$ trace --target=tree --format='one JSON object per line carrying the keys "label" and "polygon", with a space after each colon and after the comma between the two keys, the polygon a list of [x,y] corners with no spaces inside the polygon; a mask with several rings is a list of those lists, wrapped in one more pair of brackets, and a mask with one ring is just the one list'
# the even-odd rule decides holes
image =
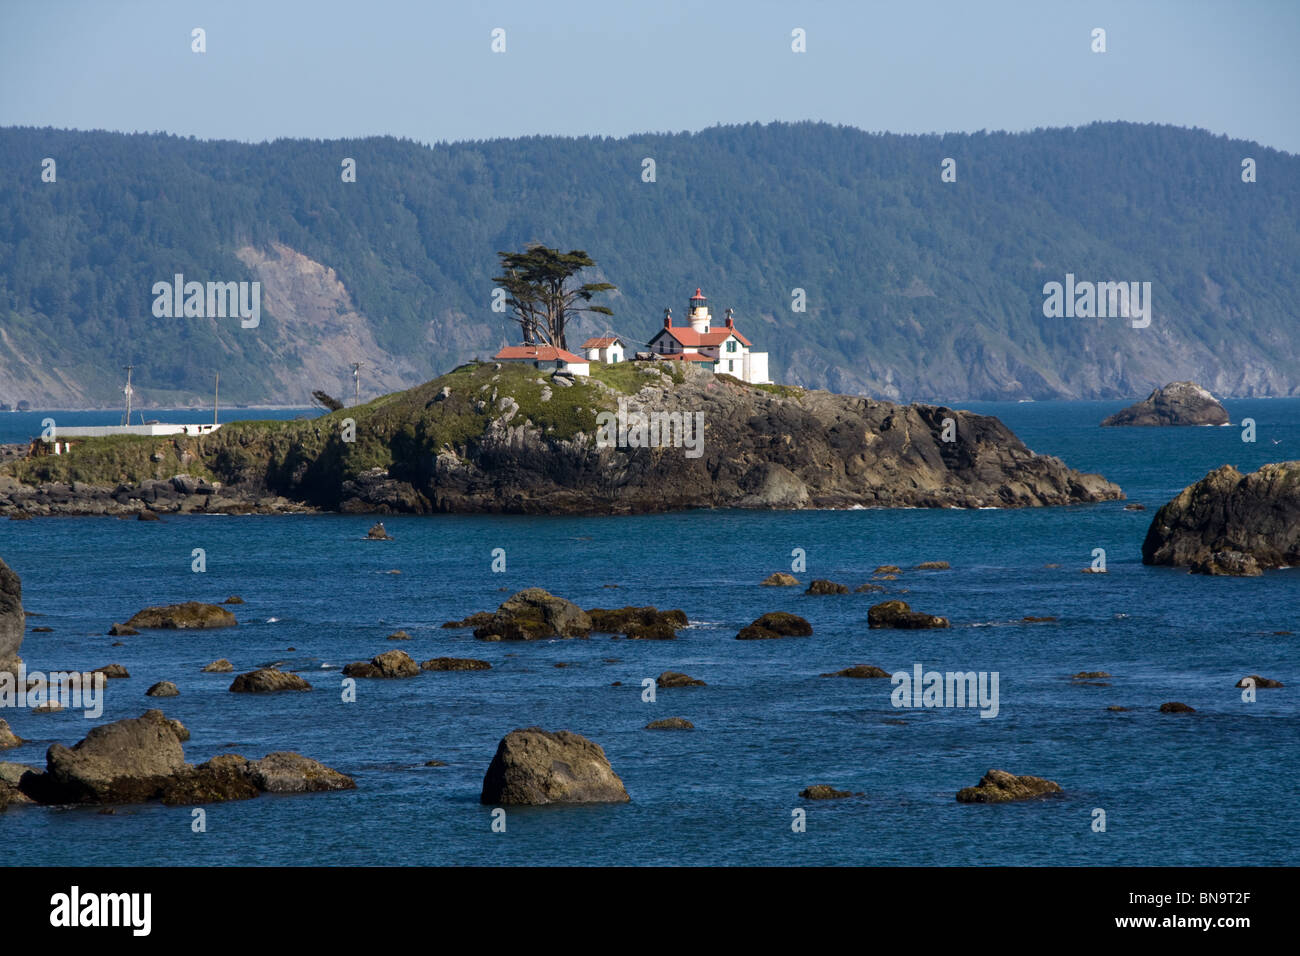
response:
{"label": "tree", "polygon": [[322,390],[313,390],[312,395],[314,402],[331,412],[339,411],[344,408],[343,403],[328,394]]}
{"label": "tree", "polygon": [[525,345],[544,344],[566,349],[566,329],[568,322],[578,314],[586,312],[613,315],[612,309],[601,305],[588,305],[596,294],[616,290],[615,286],[606,282],[577,284],[571,281],[582,269],[594,267],[595,263],[584,250],[570,250],[567,254],[538,244],[531,244],[522,252],[499,252],[504,274],[494,278],[508,293],[506,301],[513,311],[513,321],[520,325]]}

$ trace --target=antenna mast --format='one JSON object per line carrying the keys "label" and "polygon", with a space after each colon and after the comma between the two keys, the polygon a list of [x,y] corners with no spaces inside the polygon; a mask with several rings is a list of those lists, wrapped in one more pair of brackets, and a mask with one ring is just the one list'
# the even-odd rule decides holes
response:
{"label": "antenna mast", "polygon": [[354,406],[359,405],[359,373],[364,364],[360,362],[351,363],[354,380]]}
{"label": "antenna mast", "polygon": [[124,419],[122,424],[129,426],[131,413],[133,390],[131,382],[133,367],[134,366],[130,364],[124,367],[128,374],[127,381],[124,391],[126,398],[126,405]]}

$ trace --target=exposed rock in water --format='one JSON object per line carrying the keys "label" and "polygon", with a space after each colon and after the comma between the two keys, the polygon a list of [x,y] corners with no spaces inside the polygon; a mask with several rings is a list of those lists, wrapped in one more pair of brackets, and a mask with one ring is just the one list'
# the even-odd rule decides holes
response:
{"label": "exposed rock in water", "polygon": [[1071,680],[1094,680],[1110,678],[1112,676],[1110,673],[1102,671],[1091,671],[1089,672],[1079,672],[1071,676]]}
{"label": "exposed rock in water", "polygon": [[537,805],[552,804],[626,802],[630,799],[621,780],[614,772],[602,748],[583,736],[566,731],[548,732],[538,727],[513,730],[503,738],[485,775],[480,800],[485,805]]}
{"label": "exposed rock in water", "polygon": [[692,722],[683,718],[677,717],[671,717],[654,720],[647,724],[644,729],[651,730],[693,730],[694,726]]}
{"label": "exposed rock in water", "polygon": [[207,673],[226,673],[234,671],[233,664],[228,660],[223,658],[212,662],[204,666],[200,671]]}
{"label": "exposed rock in water", "polygon": [[[1248,675],[1237,682],[1236,687],[1243,688],[1249,686],[1246,681],[1253,681],[1253,686],[1257,688],[1281,688],[1285,686],[1282,682],[1257,675]],[[4,735],[0,733],[0,739]],[[0,746],[3,746],[2,740]]]}
{"label": "exposed rock in water", "polygon": [[269,754],[260,760],[248,762],[248,774],[253,783],[262,791],[273,793],[300,793],[334,791],[356,789],[356,784],[352,778],[309,758],[293,752],[282,751]]}
{"label": "exposed rock in water", "polygon": [[243,693],[265,693],[285,691],[310,691],[312,686],[304,679],[296,674],[283,672],[274,668],[264,668],[237,676],[229,688],[230,692]]}
{"label": "exposed rock in water", "polygon": [[854,796],[851,791],[838,790],[832,786],[824,784],[818,784],[807,787],[798,794],[801,799],[816,800],[839,799]]}
{"label": "exposed rock in water", "polygon": [[963,803],[996,803],[1030,799],[1063,792],[1059,784],[1043,778],[1032,776],[1017,776],[1000,770],[990,769],[976,786],[964,788],[957,793],[956,800]]}
{"label": "exposed rock in water", "polygon": [[1209,391],[1193,382],[1175,382],[1154,390],[1146,399],[1108,417],[1101,422],[1101,426],[1168,426],[1223,425],[1229,424],[1228,412]]}
{"label": "exposed rock in water", "polygon": [[845,594],[849,593],[849,589],[844,585],[824,579],[815,579],[810,584],[805,593],[809,595],[832,595]]}
{"label": "exposed rock in water", "polygon": [[0,672],[16,673],[21,662],[19,652],[25,633],[26,616],[22,603],[22,590],[20,577],[0,558]]}
{"label": "exposed rock in water", "polygon": [[191,601],[175,605],[147,607],[130,618],[126,623],[128,627],[152,629],[211,629],[237,626],[237,620],[231,612],[217,605]]}
{"label": "exposed rock in water", "polygon": [[799,616],[784,612],[770,612],[761,616],[745,627],[737,635],[738,640],[754,640],[773,639],[790,636],[812,636],[813,628],[807,620]]}
{"label": "exposed rock in water", "polygon": [[656,685],[658,689],[694,686],[707,686],[704,681],[693,678],[683,673],[669,671],[665,671],[656,678]]}
{"label": "exposed rock in water", "polygon": [[374,540],[393,540],[386,530],[383,522],[378,522],[369,529],[367,535],[367,539]]}
{"label": "exposed rock in water", "polygon": [[653,606],[639,607],[628,607],[617,609],[594,608],[587,612],[591,619],[593,632],[608,633],[623,633],[630,639],[664,640],[677,638],[677,629],[687,626],[688,621],[686,613],[678,609],[660,611]]}
{"label": "exposed rock in water", "polygon": [[822,677],[837,677],[867,679],[880,678],[891,678],[890,673],[878,667],[870,665],[857,665],[835,672],[821,674]]}
{"label": "exposed rock in water", "polygon": [[465,658],[439,657],[422,662],[419,666],[421,670],[430,671],[477,671],[491,669],[491,664],[487,661]]}
{"label": "exposed rock in water", "polygon": [[1129,503],[1124,506],[1123,510],[1128,511],[1146,511],[1146,506],[1139,503]]}
{"label": "exposed rock in water", "polygon": [[113,623],[107,633],[110,636],[137,636],[140,632],[134,628],[120,623]]}
{"label": "exposed rock in water", "polygon": [[901,573],[901,567],[894,565],[882,565],[873,570],[873,575],[896,575]]}
{"label": "exposed rock in water", "polygon": [[180,692],[176,684],[169,681],[161,681],[153,685],[146,691],[146,695],[152,697],[174,697],[179,696]]}
{"label": "exposed rock in water", "polygon": [[915,570],[950,570],[950,565],[949,561],[929,561],[923,562],[915,566]]}
{"label": "exposed rock in water", "polygon": [[363,678],[400,678],[417,676],[421,669],[405,651],[395,649],[375,656],[369,661],[354,662],[345,666],[342,672],[344,676]]}
{"label": "exposed rock in water", "polygon": [[161,520],[158,514],[150,510],[142,510],[137,515],[137,520],[140,521],[162,521]]}
{"label": "exposed rock in water", "polygon": [[1188,566],[1196,573],[1254,576],[1262,570],[1300,564],[1300,461],[1265,464],[1257,472],[1244,475],[1226,464],[1187,488],[1156,512],[1142,546],[1143,564]]}
{"label": "exposed rock in water", "polygon": [[444,622],[440,627],[444,629],[455,629],[477,627],[482,626],[488,623],[492,620],[493,616],[492,612],[475,612],[464,619],[459,621],[450,621]]}
{"label": "exposed rock in water", "polygon": [[0,718],[0,749],[9,749],[21,745],[24,741],[13,732],[6,720]]}
{"label": "exposed rock in water", "polygon": [[236,595],[230,595],[222,603],[226,605],[241,605],[246,602],[240,597]]}
{"label": "exposed rock in water", "polygon": [[408,641],[412,639],[410,634],[403,630],[399,630],[388,635],[387,640],[392,641]]}
{"label": "exposed rock in water", "polygon": [[126,679],[131,676],[124,666],[118,663],[113,663],[95,669],[92,673],[102,673],[105,679]]}
{"label": "exposed rock in water", "polygon": [[868,623],[870,628],[922,629],[927,628],[946,628],[951,625],[946,618],[912,611],[907,603],[900,600],[889,600],[873,606],[868,610]]}
{"label": "exposed rock in water", "polygon": [[1164,713],[1173,713],[1177,714],[1186,713],[1195,713],[1195,709],[1185,703],[1174,701],[1172,702],[1166,702],[1160,705],[1159,712]]}
{"label": "exposed rock in water", "polygon": [[1033,616],[1027,615],[1022,617],[1021,621],[1025,623],[1043,623],[1056,622],[1058,619],[1054,616]]}
{"label": "exposed rock in water", "polygon": [[800,582],[791,574],[783,572],[776,572],[759,583],[763,586],[797,586]]}
{"label": "exposed rock in water", "polygon": [[564,638],[588,637],[592,629],[591,617],[575,604],[550,594],[541,588],[529,588],[515,594],[503,602],[488,622],[475,628],[474,637],[486,640],[537,640],[557,637]]}
{"label": "exposed rock in water", "polygon": [[870,582],[866,582],[854,589],[854,593],[864,593],[883,592],[887,589],[882,585]]}
{"label": "exposed rock in water", "polygon": [[159,797],[171,778],[185,769],[183,748],[171,723],[159,710],[150,710],[138,718],[130,718],[92,728],[83,740],[71,748],[55,743],[48,749],[45,774],[24,776],[22,783],[23,791],[41,803],[121,803],[145,801]]}

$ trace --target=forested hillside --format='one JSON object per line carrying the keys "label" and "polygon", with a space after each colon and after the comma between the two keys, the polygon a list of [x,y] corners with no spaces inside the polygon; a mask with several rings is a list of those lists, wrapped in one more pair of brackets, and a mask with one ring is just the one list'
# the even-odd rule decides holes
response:
{"label": "forested hillside", "polygon": [[[661,323],[665,305],[680,317],[697,285],[770,357],[775,380],[901,399],[1127,397],[1172,380],[1194,379],[1221,396],[1300,394],[1300,157],[1194,130],[1117,123],[1016,134],[898,136],[820,124],[748,125],[616,139],[530,138],[427,146],[393,138],[241,144],[170,136],[0,128],[0,402],[83,406],[119,403],[123,365],[131,361],[143,400],[159,403],[208,401],[217,370],[223,398],[236,402],[306,403],[313,387],[352,397],[347,363],[364,361],[362,398],[419,382],[515,339],[506,316],[490,310],[498,252],[534,242],[587,250],[619,292],[604,298],[616,315],[583,323],[580,333],[610,329],[641,345]],[[1070,273],[1082,280],[1151,282],[1151,327],[1137,330],[1122,318],[1044,318],[1042,285]],[[262,323],[248,330],[236,319],[154,317],[152,287],[178,273],[196,281],[262,281]],[[1242,183],[1242,158],[1258,162],[1257,183]],[[940,181],[943,158],[956,159],[957,182]],[[57,182],[41,181],[45,157],[57,161]],[[343,159],[356,160],[356,183],[341,181]],[[791,310],[794,289],[805,290],[806,312]],[[655,182],[642,181],[645,158],[654,159]]]}

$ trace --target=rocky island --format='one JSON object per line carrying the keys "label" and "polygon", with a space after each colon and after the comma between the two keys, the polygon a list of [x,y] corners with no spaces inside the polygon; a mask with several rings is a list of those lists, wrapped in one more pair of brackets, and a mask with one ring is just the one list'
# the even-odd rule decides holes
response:
{"label": "rocky island", "polygon": [[[594,368],[591,377],[550,375],[522,363],[470,363],[424,385],[310,420],[235,422],[203,436],[118,437],[83,440],[62,455],[39,455],[0,466],[0,513],[15,517],[55,514],[239,513],[315,509],[359,513],[504,513],[537,514],[643,513],[695,508],[1028,507],[1122,499],[1122,490],[1099,475],[1076,472],[1054,457],[1035,454],[996,418],[930,405],[906,405],[785,386],[752,385],[679,362],[626,362]],[[698,446],[684,448],[681,431],[665,425],[657,443],[637,426],[651,417],[664,423],[703,422]]]}
{"label": "rocky island", "polygon": [[1142,545],[1143,564],[1187,566],[1195,573],[1236,576],[1258,576],[1263,570],[1300,564],[1300,461],[1266,464],[1256,472],[1244,475],[1231,465],[1223,465],[1183,491],[1156,512]]}
{"label": "rocky island", "polygon": [[1225,425],[1231,423],[1227,411],[1209,391],[1196,383],[1186,381],[1172,383],[1154,390],[1146,399],[1108,417],[1101,422],[1101,426],[1168,426]]}

